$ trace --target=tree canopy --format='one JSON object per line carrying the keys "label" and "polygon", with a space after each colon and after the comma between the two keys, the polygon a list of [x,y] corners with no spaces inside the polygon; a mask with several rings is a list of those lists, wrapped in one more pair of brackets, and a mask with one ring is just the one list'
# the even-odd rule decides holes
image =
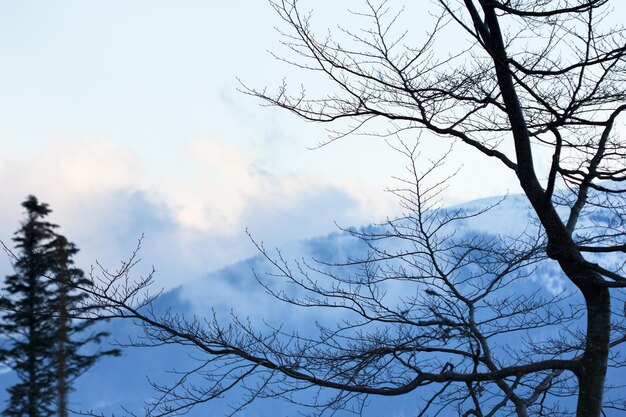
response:
{"label": "tree canopy", "polygon": [[[356,16],[364,21],[364,28],[344,27],[320,36],[312,28],[313,15],[297,0],[270,2],[285,24],[280,29],[289,55],[278,58],[325,79],[329,89],[310,96],[306,89],[293,92],[285,81],[276,91],[243,87],[245,92],[311,121],[337,125],[326,144],[350,134],[370,133],[369,127],[387,126],[375,135],[403,137],[397,148],[408,157],[409,178],[395,191],[406,213],[369,231],[349,230],[368,245],[371,254],[364,259],[335,263],[290,263],[257,244],[280,276],[299,290],[297,296],[276,288],[261,276],[259,280],[278,299],[301,307],[344,310],[347,318],[333,326],[320,326],[316,335],[283,332],[280,328],[257,329],[236,317],[228,324],[210,317],[205,320],[153,315],[139,296],[152,277],[128,285],[126,278],[133,261],[116,273],[104,273],[96,293],[114,315],[139,319],[153,344],[173,343],[192,346],[201,355],[203,383],[184,384],[193,372],[186,373],[174,387],[161,387],[164,395],[158,403],[162,414],[180,414],[239,385],[249,391],[241,406],[261,397],[282,397],[311,406],[322,414],[348,408],[359,413],[370,395],[393,396],[422,391],[426,397],[417,407],[419,415],[436,415],[443,407],[465,416],[527,415],[570,415],[598,417],[610,409],[625,410],[623,398],[605,395],[607,368],[624,364],[613,355],[626,340],[624,321],[626,188],[626,149],[620,125],[626,105],[625,39],[622,25],[609,23],[611,0],[444,0],[415,4],[403,16],[393,3],[366,1]],[[432,179],[446,155],[421,170],[417,163],[420,133],[457,143],[452,152],[473,152],[496,161],[517,180],[534,220],[518,235],[463,235],[455,228],[467,218],[489,214],[489,206],[472,212],[440,209],[436,199],[446,181]],[[567,280],[567,289],[556,294],[538,286],[537,271],[544,267]],[[426,17],[431,15],[433,24],[420,39],[414,31]],[[391,284],[403,288],[395,298],[387,295]],[[537,164],[538,155],[550,156],[546,167]],[[443,49],[454,35],[454,50]],[[304,396],[298,394],[319,391],[330,394]],[[562,397],[574,398],[574,405],[564,404]]]}
{"label": "tree canopy", "polygon": [[51,211],[47,204],[41,203],[31,194],[22,204],[26,211],[26,218],[14,235],[15,252],[5,248],[13,256],[15,273],[6,277],[3,298],[4,313],[0,321],[0,329],[8,339],[0,351],[2,361],[17,373],[19,382],[9,388],[10,399],[4,414],[8,416],[33,417],[56,415],[63,417],[68,416],[68,397],[76,378],[92,366],[102,355],[119,355],[119,349],[84,352],[84,346],[93,343],[99,343],[109,333],[102,331],[88,333],[84,332],[96,322],[88,318],[94,306],[87,301],[88,295],[84,290],[92,285],[81,270],[74,266],[73,258],[79,249],[57,232],[58,226],[45,220]]}

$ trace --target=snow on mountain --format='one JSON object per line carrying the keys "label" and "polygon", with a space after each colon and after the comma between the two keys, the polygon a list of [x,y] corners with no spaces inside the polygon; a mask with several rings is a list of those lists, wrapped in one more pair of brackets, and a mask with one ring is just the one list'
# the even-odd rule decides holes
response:
{"label": "snow on mountain", "polygon": [[[240,317],[249,317],[254,323],[287,321],[290,326],[305,328],[317,320],[337,320],[341,314],[335,311],[328,313],[313,309],[295,309],[271,297],[257,281],[255,275],[271,284],[285,285],[277,279],[265,274],[273,270],[261,254],[189,281],[182,286],[162,295],[157,302],[159,308],[167,307],[178,313],[199,316],[209,316],[214,313],[227,320],[231,310]],[[76,392],[71,395],[71,406],[77,410],[89,410],[106,415],[126,415],[121,406],[141,415],[144,402],[156,396],[148,381],[166,383],[174,378],[170,371],[187,369],[195,365],[194,352],[179,346],[160,348],[125,348],[121,358],[104,358],[76,382]],[[503,199],[493,198],[474,201],[446,209],[470,212],[493,206],[488,212],[462,221],[455,225],[454,232],[460,235],[496,236],[517,236],[534,231],[532,212],[523,196],[509,196]],[[329,262],[367,257],[367,245],[344,232],[337,231],[317,238],[295,242],[280,249],[280,256],[287,260],[304,260],[313,258]],[[372,398],[365,414],[373,416],[414,415],[419,396],[411,394],[396,399]],[[260,400],[244,411],[243,416],[283,416],[296,415],[291,406],[279,400]],[[536,271],[532,287],[542,287],[553,293],[563,290],[564,282],[549,264]],[[188,416],[224,415],[229,412],[229,405],[238,401],[229,401],[229,395],[237,396],[236,390],[226,394],[225,400],[199,406],[190,412]],[[116,320],[103,325],[113,333],[115,339],[123,343],[129,335],[137,335],[140,331],[132,322]],[[3,370],[0,374],[0,401],[7,398],[4,388],[10,386],[15,379],[14,373]],[[267,250],[274,256],[278,256],[278,252]],[[272,248],[268,241],[265,248]]]}

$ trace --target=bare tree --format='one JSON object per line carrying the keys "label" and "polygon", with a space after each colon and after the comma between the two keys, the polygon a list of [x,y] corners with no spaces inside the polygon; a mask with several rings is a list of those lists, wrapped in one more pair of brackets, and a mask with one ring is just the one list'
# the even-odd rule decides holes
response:
{"label": "bare tree", "polygon": [[[140,319],[148,337],[145,344],[189,344],[207,356],[197,369],[182,374],[178,384],[160,388],[164,395],[148,414],[178,414],[238,386],[249,389],[241,407],[257,398],[279,396],[302,403],[301,391],[321,390],[308,404],[325,413],[347,408],[359,413],[369,395],[396,396],[420,390],[429,396],[420,406],[419,416],[447,408],[465,416],[528,415],[569,415],[597,417],[610,408],[624,409],[624,404],[605,396],[607,368],[624,363],[612,355],[626,339],[624,322],[626,187],[626,150],[618,125],[626,105],[625,40],[623,28],[606,25],[610,10],[610,0],[433,0],[434,25],[417,46],[410,31],[397,30],[402,18],[386,4],[365,3],[365,11],[354,15],[367,21],[366,30],[341,29],[339,33],[317,38],[311,25],[311,15],[302,12],[296,0],[279,0],[271,3],[285,23],[284,44],[297,55],[283,60],[324,77],[331,85],[328,95],[316,97],[290,92],[285,83],[275,93],[247,88],[246,92],[308,120],[341,124],[328,141],[367,130],[377,120],[389,122],[381,136],[426,131],[497,161],[517,179],[536,221],[516,235],[463,235],[454,228],[473,216],[489,216],[489,207],[474,212],[440,209],[438,199],[443,180],[430,180],[446,156],[426,171],[416,170],[417,149],[403,141],[398,149],[410,159],[408,183],[394,190],[402,203],[406,214],[371,230],[348,230],[368,246],[369,257],[345,262],[290,263],[258,246],[275,268],[275,275],[295,284],[296,294],[274,287],[274,280],[258,279],[274,297],[297,306],[344,310],[345,320],[333,327],[320,326],[316,335],[289,333],[281,328],[260,330],[236,317],[227,325],[214,318],[188,320],[176,315],[158,316],[131,304],[150,279],[129,285],[123,271],[105,274],[95,295],[115,315]],[[564,278],[564,291],[550,294],[533,277],[547,270]],[[451,33],[465,37],[456,50],[442,51],[440,46]],[[543,171],[533,163],[537,154],[551,155],[551,164]],[[204,384],[188,383],[194,375],[204,378]],[[563,396],[576,399],[570,409]]]}

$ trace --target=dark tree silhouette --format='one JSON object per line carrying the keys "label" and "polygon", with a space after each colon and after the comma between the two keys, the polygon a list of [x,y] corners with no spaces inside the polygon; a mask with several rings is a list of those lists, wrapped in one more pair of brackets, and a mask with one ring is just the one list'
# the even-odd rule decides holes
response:
{"label": "dark tree silhouette", "polygon": [[93,313],[87,293],[79,288],[89,288],[92,284],[81,269],[75,267],[73,257],[78,251],[77,247],[63,236],[57,234],[50,244],[50,253],[52,261],[50,265],[50,277],[54,286],[54,294],[51,302],[54,307],[55,313],[54,317],[56,329],[52,362],[55,370],[55,388],[56,394],[55,403],[58,417],[68,417],[68,395],[73,389],[74,380],[94,365],[97,360],[104,356],[120,356],[120,349],[113,349],[84,352],[85,347],[94,344],[98,345],[110,334],[106,331],[90,331],[90,327],[97,323],[87,315]]}
{"label": "dark tree silhouette", "polygon": [[[317,335],[288,333],[281,329],[254,330],[246,321],[188,320],[175,315],[155,316],[145,309],[152,300],[138,298],[152,277],[128,285],[127,276],[134,259],[116,273],[104,273],[95,291],[113,315],[139,318],[153,344],[189,344],[207,356],[195,373],[205,378],[204,385],[189,382],[195,371],[186,372],[174,387],[162,387],[161,413],[179,414],[236,386],[250,390],[242,405],[257,398],[280,396],[300,403],[302,391],[320,390],[336,394],[307,396],[321,412],[353,407],[357,414],[370,395],[393,396],[419,391],[431,396],[418,405],[420,415],[437,414],[442,407],[464,416],[520,415],[570,415],[596,417],[613,408],[624,410],[624,401],[605,395],[608,366],[624,365],[612,355],[626,339],[624,322],[626,187],[626,155],[623,133],[617,128],[626,109],[626,47],[623,27],[607,25],[611,3],[607,0],[437,0],[432,2],[433,25],[420,43],[403,21],[407,16],[392,12],[390,4],[365,1],[365,11],[354,15],[368,22],[364,30],[345,28],[320,38],[313,32],[310,14],[303,12],[297,0],[283,0],[270,3],[284,21],[284,43],[294,55],[280,59],[325,78],[329,83],[328,95],[309,97],[304,91],[292,95],[285,82],[275,93],[243,87],[246,92],[312,121],[340,124],[327,142],[388,123],[381,136],[401,135],[405,141],[398,148],[410,158],[410,180],[395,191],[407,213],[372,230],[350,230],[370,248],[369,258],[347,262],[291,265],[257,245],[281,277],[296,286],[296,294],[274,287],[274,282],[258,278],[277,299],[299,306],[345,310],[345,319],[335,327],[320,327]],[[524,201],[532,211],[534,222],[517,235],[464,235],[454,226],[474,216],[489,216],[489,207],[474,212],[440,209],[437,200],[443,181],[428,182],[445,157],[425,172],[415,168],[417,152],[405,138],[421,132],[457,142],[457,146],[495,160],[520,183]],[[540,283],[538,270],[564,278],[564,292],[550,293]],[[421,15],[408,15],[410,26],[428,21],[425,4],[417,3]],[[534,162],[538,154],[551,156],[551,164],[544,170]],[[575,399],[571,407],[562,397]]]}
{"label": "dark tree silhouette", "polygon": [[68,396],[75,378],[92,366],[98,358],[104,355],[119,355],[118,349],[85,353],[80,349],[92,343],[98,343],[109,334],[101,331],[90,333],[86,330],[96,322],[83,317],[94,307],[87,302],[88,294],[78,288],[89,288],[91,284],[82,271],[74,266],[73,257],[79,250],[63,236],[55,232],[58,226],[43,220],[51,211],[46,203],[41,203],[33,196],[29,196],[22,205],[26,210],[27,217],[13,239],[16,243],[16,254],[7,249],[14,260],[15,275],[6,276],[3,298],[5,312],[0,323],[0,328],[9,339],[8,347],[2,347],[2,360],[17,373],[20,382],[9,388],[10,400],[4,414],[10,416],[49,416],[55,413],[61,417],[68,416]]}
{"label": "dark tree silhouette", "polygon": [[35,197],[29,196],[22,205],[26,210],[26,219],[13,238],[16,245],[17,255],[14,264],[15,274],[7,276],[5,280],[5,305],[7,309],[0,324],[0,328],[4,335],[10,338],[10,345],[2,348],[2,358],[17,374],[20,382],[9,388],[10,400],[4,414],[8,416],[16,416],[41,417],[53,414],[54,390],[54,371],[50,360],[54,351],[55,328],[50,311],[50,301],[53,297],[50,282],[46,277],[49,271],[50,259],[48,255],[48,244],[54,237],[54,225],[44,220],[51,211],[46,204],[39,203]]}

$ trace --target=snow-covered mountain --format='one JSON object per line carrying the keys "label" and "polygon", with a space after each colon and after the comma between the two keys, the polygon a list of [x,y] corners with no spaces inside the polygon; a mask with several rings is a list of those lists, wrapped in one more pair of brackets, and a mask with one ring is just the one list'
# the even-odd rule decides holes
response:
{"label": "snow-covered mountain", "polygon": [[[275,323],[287,320],[291,326],[305,328],[317,320],[335,320],[335,316],[324,317],[312,309],[297,309],[279,302],[268,294],[256,280],[253,271],[260,277],[273,269],[261,254],[187,282],[182,286],[161,295],[157,303],[158,308],[166,307],[177,313],[200,316],[215,314],[227,317],[231,310],[240,317],[248,317],[254,322],[260,323],[265,320]],[[121,358],[104,358],[75,382],[76,391],[70,397],[72,409],[88,410],[105,415],[126,415],[125,409],[141,415],[144,403],[156,395],[149,382],[166,383],[173,376],[165,372],[188,369],[196,364],[193,351],[179,346],[153,348],[125,348]],[[489,212],[454,223],[454,232],[460,235],[475,235],[480,237],[517,236],[534,231],[531,212],[525,199],[520,196],[510,196],[504,199],[494,198],[476,201],[448,209],[449,212],[460,211],[469,213],[487,206],[494,206]],[[286,259],[315,259],[330,262],[365,258],[369,250],[364,243],[344,232],[338,231],[321,237],[298,242],[281,248],[281,255]],[[371,398],[365,416],[394,416],[415,415],[420,398],[417,393],[395,398]],[[286,416],[297,415],[294,407],[280,400],[259,400],[242,412],[241,416]],[[238,396],[236,390],[226,394],[225,400],[197,406],[188,415],[193,417],[226,415],[232,410],[228,407],[238,401],[229,401],[229,396]],[[547,292],[560,291],[564,284],[558,274],[551,273],[551,268],[548,264],[537,271],[533,286],[543,286]],[[130,321],[116,320],[104,325],[113,333],[113,337],[123,343],[129,335],[136,335],[141,331]],[[15,381],[15,375],[6,368],[0,376],[0,402],[6,399],[5,389]],[[358,230],[374,229],[378,226],[369,226]]]}

